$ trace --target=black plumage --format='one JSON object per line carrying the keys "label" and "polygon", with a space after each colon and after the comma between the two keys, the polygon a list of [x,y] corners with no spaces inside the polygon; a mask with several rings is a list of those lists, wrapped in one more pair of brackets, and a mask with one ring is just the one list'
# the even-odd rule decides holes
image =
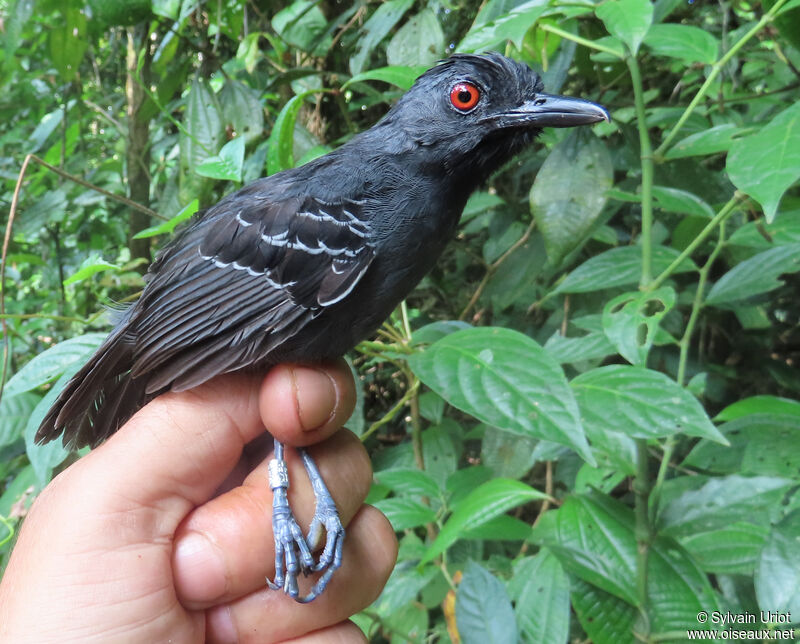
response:
{"label": "black plumage", "polygon": [[357,136],[338,149],[306,165],[256,181],[202,212],[161,251],[147,274],[143,295],[123,315],[101,348],[66,386],[38,430],[37,441],[49,441],[62,434],[69,446],[98,445],[150,399],[167,390],[178,391],[194,387],[219,374],[242,369],[263,369],[281,362],[315,362],[340,356],[374,331],[431,268],[452,235],[469,194],[488,176],[533,140],[542,127],[588,124],[608,117],[602,108],[589,102],[543,94],[541,79],[525,65],[497,54],[452,56],[425,73],[377,125]]}

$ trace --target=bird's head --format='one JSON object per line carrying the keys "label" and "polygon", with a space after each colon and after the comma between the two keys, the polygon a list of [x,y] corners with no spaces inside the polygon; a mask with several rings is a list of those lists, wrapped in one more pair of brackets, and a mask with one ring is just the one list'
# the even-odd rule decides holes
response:
{"label": "bird's head", "polygon": [[400,131],[406,137],[425,149],[431,162],[442,164],[450,173],[465,174],[477,179],[484,179],[534,139],[544,127],[568,127],[595,123],[609,118],[607,111],[597,104],[581,99],[545,94],[541,78],[526,65],[496,53],[479,55],[456,54],[443,61],[422,75],[386,116],[382,124]]}

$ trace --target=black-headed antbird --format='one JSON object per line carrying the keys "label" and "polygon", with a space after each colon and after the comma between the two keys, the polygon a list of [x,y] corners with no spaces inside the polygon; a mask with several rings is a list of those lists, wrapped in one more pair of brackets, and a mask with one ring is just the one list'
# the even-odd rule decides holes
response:
{"label": "black-headed antbird", "polygon": [[[497,54],[452,56],[423,74],[381,121],[336,150],[301,167],[255,181],[202,212],[162,250],[150,268],[142,295],[124,314],[97,352],[66,386],[38,430],[37,440],[44,443],[62,435],[69,446],[97,445],[117,430],[133,413],[161,392],[187,390],[223,373],[245,369],[261,371],[281,362],[312,363],[340,356],[371,334],[429,271],[454,233],[467,198],[488,176],[535,139],[542,127],[570,127],[609,119],[605,109],[588,101],[544,94],[541,79],[525,65]],[[288,481],[282,446],[277,440],[269,475],[274,494],[273,526],[276,542],[275,584],[300,602],[316,598],[340,564],[344,533],[334,504],[310,456],[299,450],[317,495],[317,507],[307,540],[298,528],[287,502]],[[312,571],[325,571],[308,596],[299,596],[297,574]],[[325,527],[326,546],[316,563],[308,547],[319,539]]]}

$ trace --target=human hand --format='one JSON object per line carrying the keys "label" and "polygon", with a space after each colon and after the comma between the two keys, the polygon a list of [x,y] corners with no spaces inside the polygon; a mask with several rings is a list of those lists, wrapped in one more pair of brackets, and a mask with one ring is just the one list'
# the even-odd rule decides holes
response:
{"label": "human hand", "polygon": [[[104,444],[62,472],[40,493],[23,525],[0,587],[0,641],[19,642],[315,642],[364,642],[363,634],[346,618],[373,602],[387,579],[396,558],[396,542],[389,522],[376,509],[362,505],[372,476],[368,458],[360,442],[348,430],[335,433],[352,413],[355,388],[347,365],[343,361],[321,368],[277,366],[265,377],[230,373],[188,392],[166,394],[149,403]],[[265,578],[274,575],[274,547],[271,522],[272,497],[267,472],[269,450],[265,425],[283,443],[299,446],[321,443],[311,449],[347,528],[343,563],[320,598],[305,606],[266,587]],[[310,521],[314,508],[312,488],[293,450],[287,450],[291,480],[289,500],[302,525]]]}

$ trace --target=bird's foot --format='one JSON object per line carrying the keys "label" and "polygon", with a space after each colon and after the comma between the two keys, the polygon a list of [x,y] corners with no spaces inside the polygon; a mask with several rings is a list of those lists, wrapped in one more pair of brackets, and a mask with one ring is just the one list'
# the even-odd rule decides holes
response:
{"label": "bird's foot", "polygon": [[286,463],[281,454],[279,458],[273,458],[269,464],[269,479],[273,494],[273,531],[275,543],[275,577],[273,582],[267,578],[267,585],[274,590],[282,589],[285,593],[297,601],[311,601],[314,597],[300,597],[297,579],[300,572],[306,575],[313,571],[315,564],[306,540],[292,513],[288,500],[287,491],[289,482]]}
{"label": "bird's foot", "polygon": [[310,602],[322,593],[336,570],[342,565],[342,553],[345,531],[332,498],[328,494],[317,498],[317,506],[309,530],[307,541],[309,547],[314,550],[320,543],[323,528],[326,535],[325,546],[318,560],[313,566],[313,572],[325,571],[306,597],[297,600],[303,603]]}

